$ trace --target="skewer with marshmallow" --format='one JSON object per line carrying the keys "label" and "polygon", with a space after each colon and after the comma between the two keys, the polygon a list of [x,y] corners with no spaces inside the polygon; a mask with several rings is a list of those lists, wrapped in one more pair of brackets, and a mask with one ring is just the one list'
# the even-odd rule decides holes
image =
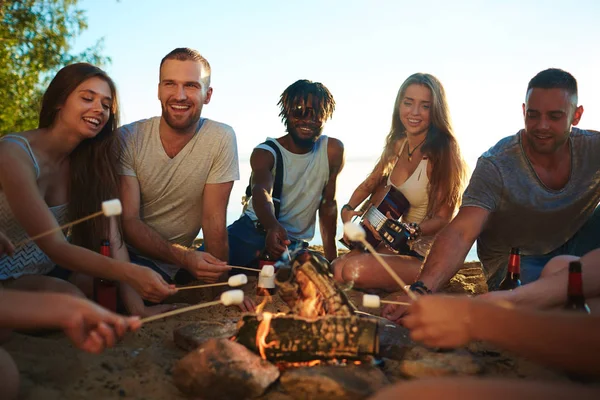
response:
{"label": "skewer with marshmallow", "polygon": [[223,282],[211,284],[207,284],[191,286],[178,287],[177,290],[183,290],[203,288],[219,286],[225,286],[227,285],[233,287],[238,287],[244,285],[248,283],[248,279],[246,275],[242,274],[238,274],[230,277],[227,282]]}
{"label": "skewer with marshmallow", "polygon": [[381,304],[381,303],[388,304],[406,305],[410,305],[410,303],[406,302],[402,302],[386,300],[381,300],[379,296],[375,295],[366,294],[364,295],[363,296],[363,306],[367,308],[380,308]]}
{"label": "skewer with marshmallow", "polygon": [[102,210],[87,216],[66,224],[26,239],[16,244],[14,248],[17,248],[36,240],[40,238],[51,234],[55,232],[63,230],[72,226],[93,218],[103,215],[107,217],[111,217],[121,215],[122,211],[122,205],[119,199],[113,199],[102,202]]}
{"label": "skewer with marshmallow", "polygon": [[417,296],[410,290],[406,284],[395,272],[372,246],[366,239],[366,231],[359,225],[352,222],[346,222],[344,225],[344,232],[348,239],[355,242],[361,242],[367,249],[386,270],[391,276],[413,301],[417,300]]}
{"label": "skewer with marshmallow", "polygon": [[239,289],[235,289],[222,293],[219,300],[203,303],[198,304],[174,310],[164,313],[144,318],[140,320],[141,323],[145,323],[180,314],[195,310],[212,306],[222,304],[226,306],[234,305],[238,305],[242,303],[244,299],[244,295],[243,291]]}
{"label": "skewer with marshmallow", "polygon": [[270,276],[274,275],[274,269],[273,265],[267,264],[262,267],[262,269],[246,267],[238,266],[233,266],[234,269],[240,269],[258,272],[262,274],[260,275],[266,276]]}

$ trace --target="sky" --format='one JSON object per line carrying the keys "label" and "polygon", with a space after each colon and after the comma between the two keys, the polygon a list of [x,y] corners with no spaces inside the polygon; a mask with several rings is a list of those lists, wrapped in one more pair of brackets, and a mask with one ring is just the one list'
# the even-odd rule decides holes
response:
{"label": "sky", "polygon": [[232,125],[236,132],[241,163],[247,159],[253,147],[268,137],[279,137],[285,133],[278,115],[277,102],[282,91],[299,78],[321,82],[329,88],[336,100],[336,111],[323,132],[344,141],[347,160],[378,158],[389,130],[394,100],[401,83],[414,72],[428,72],[439,78],[446,90],[455,132],[466,160],[472,168],[478,156],[503,137],[516,133],[523,125],[521,106],[528,81],[538,72],[549,67],[559,67],[572,73],[579,82],[579,99],[585,110],[580,127],[600,130],[600,53],[597,48],[600,41],[600,3],[594,0],[552,1],[381,1],[326,0],[284,1],[243,1],[83,0],[78,3],[88,17],[88,29],[73,43],[78,51],[104,37],[104,53],[113,60],[105,68],[115,81],[120,95],[122,124],[161,114],[157,91],[159,63],[163,56],[176,47],[191,47],[201,52],[212,65],[213,100],[203,110],[203,116]]}

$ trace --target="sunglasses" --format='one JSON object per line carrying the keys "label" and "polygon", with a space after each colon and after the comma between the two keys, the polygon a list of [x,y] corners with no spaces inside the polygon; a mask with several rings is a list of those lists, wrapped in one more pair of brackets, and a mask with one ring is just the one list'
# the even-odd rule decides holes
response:
{"label": "sunglasses", "polygon": [[317,114],[314,108],[310,107],[297,106],[292,109],[291,113],[291,117],[295,119],[307,119],[316,120]]}

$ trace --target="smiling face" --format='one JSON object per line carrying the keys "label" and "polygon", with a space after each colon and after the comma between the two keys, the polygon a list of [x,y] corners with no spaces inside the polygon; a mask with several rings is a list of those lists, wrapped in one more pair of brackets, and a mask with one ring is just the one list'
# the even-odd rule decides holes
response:
{"label": "smiling face", "polygon": [[322,133],[326,119],[313,107],[313,95],[309,94],[305,99],[296,99],[293,103],[290,113],[287,116],[287,130],[295,144],[303,148],[311,148],[315,142]]}
{"label": "smiling face", "polygon": [[558,88],[547,89],[537,88],[533,88],[528,91],[525,104],[523,104],[523,109],[525,124],[525,131],[524,136],[530,149],[535,152],[541,154],[550,154],[556,151],[566,143],[570,134],[572,125],[577,125],[583,112],[583,108],[576,106],[573,102],[572,96],[567,90]]}
{"label": "smiling face", "polygon": [[57,122],[77,131],[86,138],[95,137],[102,129],[109,119],[112,107],[113,97],[109,84],[103,79],[99,77],[93,77],[82,82],[67,98],[64,104],[59,108],[57,116]]}
{"label": "smiling face", "polygon": [[166,59],[160,70],[160,80],[158,88],[158,96],[161,103],[162,117],[169,127],[178,132],[186,133],[190,131],[194,131],[200,119],[202,109],[204,104],[209,104],[212,93],[212,88],[208,87],[208,75],[199,62],[187,60],[185,61]]}
{"label": "smiling face", "polygon": [[432,94],[430,89],[426,86],[418,84],[410,84],[406,89],[399,106],[399,114],[400,120],[405,129],[407,135],[415,136],[427,132],[430,125],[430,116],[432,104]]}

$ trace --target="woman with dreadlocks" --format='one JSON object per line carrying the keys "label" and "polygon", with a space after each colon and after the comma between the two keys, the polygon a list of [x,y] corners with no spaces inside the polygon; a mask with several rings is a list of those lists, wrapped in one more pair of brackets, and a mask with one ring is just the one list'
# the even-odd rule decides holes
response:
{"label": "woman with dreadlocks", "polygon": [[[341,211],[342,222],[346,223],[363,212],[355,210],[365,199],[376,192],[394,189],[408,207],[401,217],[401,221],[411,226],[411,230],[419,236],[414,240],[409,240],[409,248],[396,253],[381,241],[377,249],[402,279],[411,283],[415,281],[422,262],[428,253],[434,237],[442,228],[448,224],[459,205],[466,174],[466,169],[452,128],[444,89],[439,80],[430,74],[417,73],[410,76],[400,87],[395,102],[390,130],[381,157],[368,177],[359,185]],[[371,254],[355,249],[333,263],[334,275],[338,281],[366,289],[400,290],[395,282]],[[378,241],[382,237],[368,224],[372,221],[365,218],[365,223]]]}
{"label": "woman with dreadlocks", "polygon": [[[306,80],[299,80],[288,87],[282,94],[279,101],[281,119],[285,126],[287,134],[276,139],[270,138],[255,148],[250,159],[252,174],[247,205],[242,217],[228,227],[229,243],[229,264],[246,266],[252,263],[262,251],[272,259],[278,259],[288,249],[304,246],[313,238],[318,210],[325,255],[331,261],[338,255],[335,241],[337,208],[335,197],[337,177],[343,166],[343,145],[339,140],[322,135],[325,122],[332,117],[335,106],[333,96],[323,84]],[[276,187],[277,175],[283,176],[280,188]]]}

